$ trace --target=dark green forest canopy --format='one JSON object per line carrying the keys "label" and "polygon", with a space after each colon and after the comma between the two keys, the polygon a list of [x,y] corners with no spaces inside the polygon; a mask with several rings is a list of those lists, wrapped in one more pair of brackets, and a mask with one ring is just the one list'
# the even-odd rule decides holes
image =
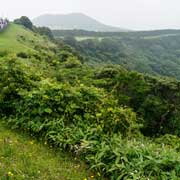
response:
{"label": "dark green forest canopy", "polygon": [[86,61],[91,64],[117,64],[121,65],[127,69],[131,70],[135,70],[144,73],[155,75],[159,75],[172,77],[180,79],[180,30],[171,30],[143,32],[116,33],[91,32],[85,31],[75,30],[73,31],[52,31],[57,39],[61,34],[61,38],[64,37],[64,42],[72,46],[82,55],[86,58]]}
{"label": "dark green forest canopy", "polygon": [[52,30],[52,32],[55,37],[59,37],[76,36],[95,37],[142,37],[147,36],[145,37],[168,35],[175,35],[180,34],[180,30],[163,30],[145,31],[139,31],[121,32],[97,32],[93,31],[79,30]]}

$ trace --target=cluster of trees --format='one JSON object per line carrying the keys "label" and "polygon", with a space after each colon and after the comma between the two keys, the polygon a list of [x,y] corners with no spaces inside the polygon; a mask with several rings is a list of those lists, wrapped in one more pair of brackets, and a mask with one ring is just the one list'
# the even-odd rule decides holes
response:
{"label": "cluster of trees", "polygon": [[53,35],[58,38],[59,37],[66,37],[70,36],[77,37],[140,37],[138,38],[145,37],[159,36],[174,35],[180,34],[180,30],[164,30],[146,31],[140,31],[120,32],[97,32],[93,31],[79,30],[52,30]]}
{"label": "cluster of trees", "polygon": [[117,64],[121,65],[127,69],[134,70],[138,71],[142,73],[146,73],[154,75],[158,75],[174,77],[180,79],[180,35],[171,35],[165,36],[167,35],[155,36],[150,36],[146,37],[142,36],[140,38],[135,35],[128,37],[120,37],[108,38],[108,37],[100,39],[96,38],[92,39],[88,39],[80,41],[77,41],[75,37],[70,36],[64,38],[64,42],[75,48],[80,54],[84,56],[89,63],[94,64],[104,63],[107,64]]}
{"label": "cluster of trees", "polygon": [[53,35],[51,31],[48,27],[38,27],[34,26],[30,19],[28,17],[24,16],[23,16],[19,18],[14,20],[14,23],[17,24],[21,25],[32,31],[36,32],[34,33],[39,33],[39,34],[47,36],[48,38],[52,40],[53,39]]}

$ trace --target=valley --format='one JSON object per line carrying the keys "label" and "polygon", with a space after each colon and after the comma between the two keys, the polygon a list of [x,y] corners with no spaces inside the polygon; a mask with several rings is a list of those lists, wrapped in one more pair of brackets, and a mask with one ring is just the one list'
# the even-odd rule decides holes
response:
{"label": "valley", "polygon": [[180,32],[177,30],[173,30],[138,32],[131,32],[121,33],[123,32],[115,33],[104,32],[99,33],[86,31],[60,31],[60,30],[53,31],[53,33],[57,39],[62,39],[66,43],[75,48],[81,55],[85,57],[87,62],[94,65],[109,64],[116,64],[120,65],[129,70],[134,70],[143,73],[147,73],[153,75],[166,76],[174,78],[180,79]]}

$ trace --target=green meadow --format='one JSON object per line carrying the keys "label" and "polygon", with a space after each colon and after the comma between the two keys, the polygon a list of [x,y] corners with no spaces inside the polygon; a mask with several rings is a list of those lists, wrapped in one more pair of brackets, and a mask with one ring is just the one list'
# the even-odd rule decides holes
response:
{"label": "green meadow", "polygon": [[9,128],[4,124],[0,121],[0,179],[3,180],[36,180],[83,180],[86,178],[94,179],[90,177],[94,175],[87,170],[87,166],[76,158],[70,155],[61,152],[61,151],[53,149],[45,142],[39,142],[35,139],[29,136],[24,132],[15,131]]}
{"label": "green meadow", "polygon": [[12,23],[8,25],[8,27],[2,32],[0,32],[0,51],[16,52],[25,51],[36,51],[36,46],[39,45],[46,47],[54,46],[53,43],[50,42],[46,39],[37,34],[32,32],[29,30],[23,27]]}

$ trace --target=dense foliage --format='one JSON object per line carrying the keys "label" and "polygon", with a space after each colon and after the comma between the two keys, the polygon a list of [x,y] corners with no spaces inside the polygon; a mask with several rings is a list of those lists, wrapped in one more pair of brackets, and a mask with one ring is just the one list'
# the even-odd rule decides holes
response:
{"label": "dense foliage", "polygon": [[145,31],[138,31],[120,32],[106,32],[96,31],[92,31],[80,30],[76,29],[74,30],[52,30],[53,35],[56,37],[67,37],[71,36],[76,37],[132,37],[130,38],[137,37],[154,37],[161,36],[176,35],[180,34],[180,30],[163,30]]}
{"label": "dense foliage", "polygon": [[[178,124],[179,119],[180,105],[180,82],[171,79],[165,78],[158,79],[157,77],[145,76],[141,74],[134,72],[130,72],[123,70],[117,70],[119,69],[114,67],[110,67],[102,68],[103,69],[94,76],[101,80],[105,81],[103,87],[109,92],[110,92],[117,98],[119,105],[124,105],[132,108],[144,121],[144,125],[142,131],[147,135],[165,134],[166,133],[180,135],[179,126],[179,122]],[[102,83],[99,85],[102,86]]]}
{"label": "dense foliage", "polygon": [[[74,47],[79,53],[85,57],[90,64],[96,64],[94,65],[105,63],[113,64],[117,64],[121,65],[127,69],[131,70],[135,70],[144,73],[148,73],[154,75],[160,75],[174,77],[180,79],[180,56],[179,52],[180,48],[180,40],[179,31],[163,31],[143,32],[135,33],[137,32],[121,33],[112,33],[112,36],[105,33],[103,38],[103,33],[99,33],[99,37],[97,32],[93,37],[90,31],[89,33],[84,33],[88,36],[83,35],[79,36],[74,36],[80,31],[74,32],[69,33],[69,36],[64,36],[64,42]],[[64,32],[62,35],[68,34]]]}
{"label": "dense foliage", "polygon": [[104,177],[114,180],[142,179],[175,180],[180,178],[180,159],[179,155],[180,143],[180,82],[172,79],[153,77],[126,70],[120,66],[113,66],[91,67],[83,63],[83,59],[78,53],[62,43],[59,42],[56,47],[47,49],[37,48],[38,53],[30,52],[25,54],[21,53],[12,54],[6,53],[1,53],[0,60],[0,107],[1,118],[13,128],[22,129],[54,146],[61,148],[74,154],[85,160],[93,170],[97,172],[96,180]]}
{"label": "dense foliage", "polygon": [[14,22],[15,23],[17,24],[22,25],[27,28],[31,30],[33,29],[33,25],[29,18],[25,16],[20,17],[19,19],[15,19]]}

